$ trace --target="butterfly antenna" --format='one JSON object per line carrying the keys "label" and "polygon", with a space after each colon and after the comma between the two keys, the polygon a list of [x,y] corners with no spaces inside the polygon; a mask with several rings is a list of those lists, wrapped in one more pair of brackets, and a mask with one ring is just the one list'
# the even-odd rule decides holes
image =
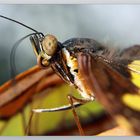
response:
{"label": "butterfly antenna", "polygon": [[16,69],[15,60],[15,56],[16,50],[20,43],[25,39],[32,35],[38,35],[36,34],[41,35],[43,34],[39,32],[35,33],[32,33],[27,35],[23,37],[14,44],[11,51],[10,56],[10,63],[11,73],[11,77],[13,80],[16,74]]}
{"label": "butterfly antenna", "polygon": [[32,33],[27,35],[19,40],[13,45],[12,50],[10,56],[10,61],[11,75],[12,80],[14,78],[16,73],[15,58],[15,53],[17,48],[22,41],[28,37],[32,35],[38,35],[36,34],[44,36],[43,33],[39,32],[36,30],[18,21],[2,15],[0,15],[0,17],[8,20],[16,23],[29,29],[33,31],[34,32],[36,33]]}
{"label": "butterfly antenna", "polygon": [[37,33],[38,33],[38,31],[20,22],[5,16],[1,15],[0,16],[0,17],[8,20],[14,22],[27,28]]}

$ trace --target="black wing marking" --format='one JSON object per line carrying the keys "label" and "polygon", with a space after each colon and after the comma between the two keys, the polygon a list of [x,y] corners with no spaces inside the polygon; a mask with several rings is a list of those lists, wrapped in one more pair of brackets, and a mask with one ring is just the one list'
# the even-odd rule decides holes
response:
{"label": "black wing marking", "polygon": [[133,46],[132,46],[123,50],[120,54],[120,57],[123,59],[133,60],[137,59],[135,60],[140,59],[140,45],[135,45]]}

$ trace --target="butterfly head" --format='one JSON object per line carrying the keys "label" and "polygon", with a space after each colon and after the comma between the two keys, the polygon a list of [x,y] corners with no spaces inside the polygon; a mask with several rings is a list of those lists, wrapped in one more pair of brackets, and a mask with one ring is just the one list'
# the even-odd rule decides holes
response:
{"label": "butterfly head", "polygon": [[42,45],[42,50],[49,56],[53,56],[57,49],[57,42],[58,42],[55,36],[51,35],[46,35],[42,41],[41,43]]}
{"label": "butterfly head", "polygon": [[51,61],[51,59],[57,51],[58,49],[59,44],[55,36],[49,34],[45,36],[35,35],[30,37],[31,42],[33,46],[34,51],[37,57],[37,59],[38,65],[44,68],[45,68],[50,65]]}
{"label": "butterfly head", "polygon": [[[91,51],[95,51],[92,49],[95,49],[97,43],[95,42],[92,43],[92,40],[86,39],[76,39],[78,38],[68,40],[62,44],[59,42],[57,40],[54,36],[50,35],[46,35],[48,36],[45,36],[40,39],[38,37],[38,41],[34,42],[35,53],[36,51],[37,53],[37,58],[38,64],[42,67],[46,68],[47,66],[51,66],[58,75],[64,80],[71,85],[74,85],[80,92],[83,97],[89,99],[93,100],[94,96],[90,89],[89,89],[87,84],[84,81],[78,67],[78,62],[77,55],[82,51],[88,51],[91,49]],[[93,44],[94,48],[89,48],[89,44]],[[31,37],[31,42],[34,38],[35,41],[35,35],[33,39]],[[86,46],[82,44],[86,44],[88,46]]]}

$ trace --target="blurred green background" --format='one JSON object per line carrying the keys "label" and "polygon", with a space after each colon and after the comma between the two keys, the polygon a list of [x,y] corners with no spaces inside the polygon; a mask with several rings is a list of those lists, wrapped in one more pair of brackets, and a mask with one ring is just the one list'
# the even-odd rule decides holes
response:
{"label": "blurred green background", "polygon": [[[45,34],[51,34],[55,35],[60,42],[64,42],[68,39],[75,37],[80,37],[93,38],[99,42],[108,45],[127,47],[134,44],[140,44],[140,5],[0,5],[0,14],[14,19],[19,21]],[[10,52],[14,43],[22,37],[32,32],[31,31],[19,25],[1,18],[0,19],[0,85],[7,81],[10,77]],[[39,123],[35,123],[36,119],[34,118],[33,125],[37,125],[31,128],[32,134],[41,134],[56,128],[61,125],[63,121],[62,116],[72,111],[67,112],[61,112],[46,114],[44,117],[44,114],[40,115]],[[36,59],[31,46],[29,39],[26,39],[21,43],[16,52],[16,68],[19,73],[24,71],[36,64]],[[40,108],[45,107],[54,107],[68,103],[66,97],[70,90],[68,86],[63,86],[56,89],[52,89],[50,94],[46,98],[42,97],[45,101],[43,101]],[[21,114],[18,114],[8,121],[8,125],[5,130],[0,134],[4,135],[24,135],[23,126],[22,121]],[[89,112],[95,113],[97,115],[102,112],[102,108],[96,101],[95,103],[89,104],[85,107],[90,112],[83,111],[82,116],[86,119],[86,117],[92,115]],[[26,112],[26,123],[29,118],[30,109],[30,105],[25,108]],[[70,114],[65,116],[67,116],[66,120],[74,122]],[[2,127],[5,122],[1,121],[0,126]],[[81,107],[80,110],[86,110]],[[17,128],[16,130],[12,128]],[[35,107],[39,104],[35,105]]]}

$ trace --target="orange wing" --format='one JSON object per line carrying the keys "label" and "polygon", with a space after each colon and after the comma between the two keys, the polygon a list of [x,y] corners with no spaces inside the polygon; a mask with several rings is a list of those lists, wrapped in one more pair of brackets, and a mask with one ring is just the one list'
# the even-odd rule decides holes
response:
{"label": "orange wing", "polygon": [[15,84],[12,80],[11,80],[7,82],[3,85],[0,88],[0,117],[3,118],[8,118],[10,117],[22,109],[24,105],[26,105],[31,99],[33,95],[40,92],[49,87],[51,87],[59,85],[63,83],[63,81],[55,74],[51,68],[45,69],[46,70],[41,69],[37,66],[34,66],[34,67],[20,74],[15,78],[16,82]]}

